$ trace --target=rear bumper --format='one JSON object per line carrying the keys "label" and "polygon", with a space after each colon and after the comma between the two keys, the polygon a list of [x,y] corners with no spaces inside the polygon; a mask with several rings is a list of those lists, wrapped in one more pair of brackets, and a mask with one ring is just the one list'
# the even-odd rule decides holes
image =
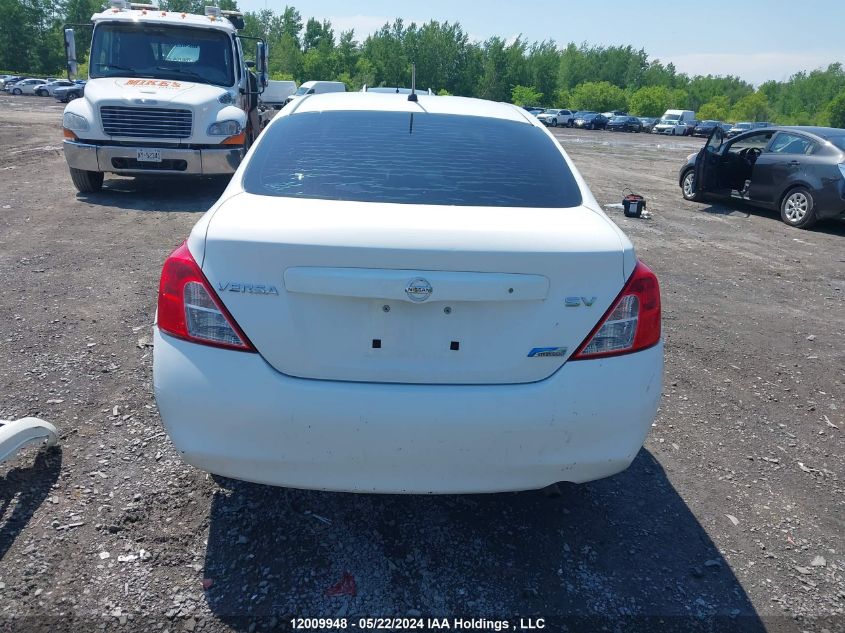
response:
{"label": "rear bumper", "polygon": [[641,448],[657,410],[662,387],[663,345],[621,357],[568,363],[550,378],[531,384],[484,386],[355,383],[292,378],[275,371],[257,354],[228,351],[189,343],[160,333],[156,327],[154,354],[154,389],[162,421],[176,447],[188,463],[212,473],[255,482],[300,488],[383,493],[468,493],[534,489],[559,481],[583,482],[612,475],[626,469]]}
{"label": "rear bumper", "polygon": [[230,174],[234,173],[244,155],[244,150],[240,147],[230,147],[223,149],[189,149],[161,148],[162,163],[138,163],[136,159],[138,148],[122,146],[103,146],[77,141],[65,140],[63,144],[65,156],[69,167],[90,171],[135,174],[157,173],[162,174],[182,174],[203,175]]}

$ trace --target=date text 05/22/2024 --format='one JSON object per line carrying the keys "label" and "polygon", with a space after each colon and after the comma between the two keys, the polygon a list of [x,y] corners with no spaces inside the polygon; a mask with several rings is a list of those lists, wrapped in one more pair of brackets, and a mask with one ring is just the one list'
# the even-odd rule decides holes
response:
{"label": "date text 05/22/2024", "polygon": [[521,631],[542,630],[546,628],[546,618],[518,618],[510,620],[499,620],[480,618],[449,618],[395,617],[380,618],[376,617],[365,617],[356,619],[342,618],[319,618],[297,617],[290,620],[291,630],[308,630],[315,631],[352,629],[365,631],[394,630],[438,631],[442,630],[465,631],[477,631],[481,630],[494,631]]}

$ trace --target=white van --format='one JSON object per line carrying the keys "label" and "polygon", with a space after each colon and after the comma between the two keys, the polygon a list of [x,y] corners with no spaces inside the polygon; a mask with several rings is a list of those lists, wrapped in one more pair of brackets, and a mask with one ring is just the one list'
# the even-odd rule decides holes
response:
{"label": "white van", "polygon": [[346,87],[343,82],[335,81],[310,81],[303,83],[295,93],[286,99],[285,106],[303,96],[314,94],[318,94],[334,92],[346,92]]}
{"label": "white van", "polygon": [[657,134],[686,135],[690,133],[695,123],[695,111],[684,110],[668,109],[652,129],[652,132]]}
{"label": "white van", "polygon": [[267,85],[263,92],[259,96],[259,102],[267,108],[280,109],[285,105],[287,98],[294,94],[297,89],[296,81],[276,80],[269,80]]}

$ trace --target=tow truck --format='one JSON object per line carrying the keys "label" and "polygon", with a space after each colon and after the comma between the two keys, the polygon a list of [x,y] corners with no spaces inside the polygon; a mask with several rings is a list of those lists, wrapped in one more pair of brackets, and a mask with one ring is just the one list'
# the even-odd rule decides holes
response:
{"label": "tow truck", "polygon": [[[137,4],[122,0],[111,0],[108,8],[92,16],[93,29],[89,61],[89,75],[83,97],[69,102],[63,113],[64,152],[74,186],[83,194],[101,190],[105,173],[125,174],[212,175],[233,173],[266,122],[258,109],[258,96],[267,84],[267,46],[264,40],[237,34],[244,25],[242,14],[207,5],[204,15],[162,10],[151,4]],[[64,27],[69,79],[78,74],[74,27]],[[244,50],[247,39],[255,42],[255,61],[245,59]]]}

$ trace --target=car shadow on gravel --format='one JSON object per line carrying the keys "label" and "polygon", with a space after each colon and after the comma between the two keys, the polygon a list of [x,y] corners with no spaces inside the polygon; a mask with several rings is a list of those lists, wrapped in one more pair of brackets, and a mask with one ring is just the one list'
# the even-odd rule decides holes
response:
{"label": "car shadow on gravel", "polygon": [[133,178],[127,177],[106,177],[103,188],[100,192],[89,194],[77,194],[77,199],[90,204],[128,211],[180,212],[205,212],[212,206],[224,191],[229,182],[229,177],[156,177],[142,176]]}
{"label": "car shadow on gravel", "polygon": [[[0,478],[0,562],[3,558],[18,536],[26,527],[33,515],[43,502],[58,479],[62,462],[61,448],[55,447],[50,449],[39,451],[30,465],[16,466],[8,471],[5,477]],[[26,459],[26,457],[16,457],[12,459]]]}
{"label": "car shadow on gravel", "polygon": [[[746,218],[753,216],[769,219],[775,222],[783,223],[778,212],[758,207],[739,201],[733,202],[718,202],[704,203],[697,208],[696,212],[725,216],[736,216]],[[845,236],[845,221],[838,219],[826,219],[818,222],[805,231],[809,233],[824,233],[824,234]]]}
{"label": "car shadow on gravel", "polygon": [[651,454],[643,450],[628,470],[612,478],[579,486],[561,484],[561,495],[555,498],[538,491],[489,495],[441,496],[358,495],[283,489],[219,479],[223,486],[213,497],[204,573],[207,585],[206,598],[212,612],[235,630],[262,630],[289,626],[291,617],[345,617],[356,623],[359,616],[485,617],[510,619],[514,629],[516,617],[544,617],[547,630],[563,630],[564,623],[579,630],[764,632],[764,626],[736,576]]}

